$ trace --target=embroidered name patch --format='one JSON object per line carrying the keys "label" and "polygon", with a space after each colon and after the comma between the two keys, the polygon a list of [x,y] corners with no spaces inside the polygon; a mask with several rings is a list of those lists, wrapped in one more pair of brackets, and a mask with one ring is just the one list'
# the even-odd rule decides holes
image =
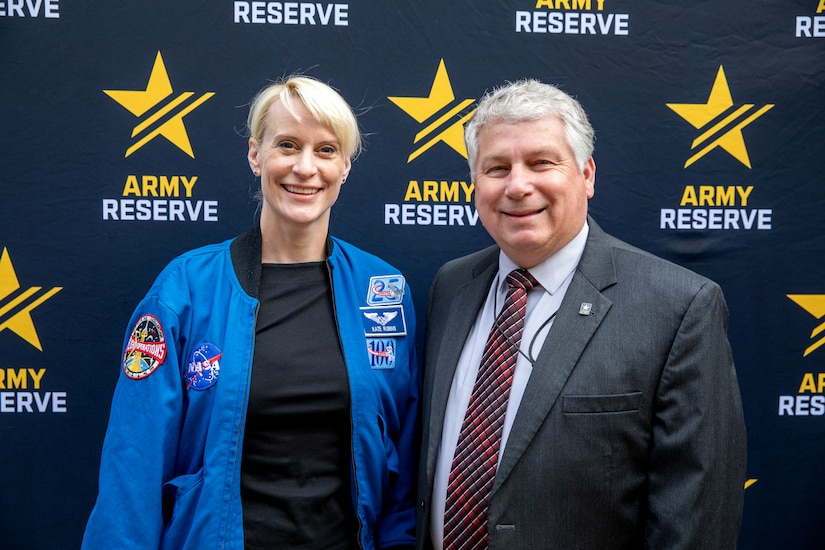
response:
{"label": "embroidered name patch", "polygon": [[201,390],[205,390],[217,383],[220,372],[220,360],[222,356],[222,352],[214,345],[210,343],[203,343],[196,348],[191,354],[185,376],[188,389]]}
{"label": "embroidered name patch", "polygon": [[142,379],[147,377],[151,374],[162,364],[166,357],[167,349],[162,327],[157,318],[147,314],[139,319],[134,328],[124,351],[123,364],[123,373],[131,379]]}
{"label": "embroidered name patch", "polygon": [[406,335],[406,324],[403,307],[399,306],[380,307],[361,307],[362,316],[366,336],[402,336]]}

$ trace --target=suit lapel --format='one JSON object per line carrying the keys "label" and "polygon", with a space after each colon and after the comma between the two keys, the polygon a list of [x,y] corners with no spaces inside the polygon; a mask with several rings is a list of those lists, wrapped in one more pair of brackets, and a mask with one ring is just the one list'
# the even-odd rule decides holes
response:
{"label": "suit lapel", "polygon": [[451,304],[449,314],[441,327],[443,331],[435,365],[427,365],[433,377],[429,405],[430,409],[427,444],[428,448],[427,474],[430,480],[434,474],[435,462],[443,428],[445,410],[457,365],[468,335],[485,300],[498,267],[498,249],[495,253],[477,265],[472,279],[457,290]]}
{"label": "suit lapel", "polygon": [[[616,282],[612,259],[612,251],[606,235],[590,218],[590,231],[584,253],[566,293],[549,334],[536,361],[508,438],[503,457],[497,472],[492,492],[494,493],[510,474],[552,409],[556,405],[563,388],[574,369],[583,351],[610,309],[612,302],[602,294],[602,290]],[[592,304],[590,315],[581,315],[579,311],[583,303]]]}

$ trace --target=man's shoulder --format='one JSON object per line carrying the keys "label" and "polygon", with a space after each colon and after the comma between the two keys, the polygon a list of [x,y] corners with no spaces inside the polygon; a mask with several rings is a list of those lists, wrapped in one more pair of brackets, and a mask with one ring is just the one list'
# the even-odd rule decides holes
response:
{"label": "man's shoulder", "polygon": [[618,269],[649,272],[653,274],[658,274],[666,278],[674,278],[685,281],[689,281],[695,284],[705,284],[711,281],[703,275],[671,260],[618,240],[619,245],[613,247],[615,261]]}
{"label": "man's shoulder", "polygon": [[689,280],[708,282],[706,277],[694,271],[671,260],[631,244],[611,234],[605,232],[599,228],[600,235],[597,239],[601,246],[605,246],[610,252],[615,268],[620,271],[643,272],[650,272],[658,274],[663,274]]}
{"label": "man's shoulder", "polygon": [[[615,281],[619,286],[640,296],[659,297],[662,303],[688,303],[703,289],[722,296],[721,289],[717,283],[704,275],[670,260],[610,236],[604,243],[609,251],[609,260]],[[595,280],[600,280],[596,274],[604,275],[604,271],[591,268],[599,263],[590,260],[589,265],[591,269],[586,269],[587,274]]]}
{"label": "man's shoulder", "polygon": [[477,276],[492,265],[497,265],[500,250],[498,246],[492,244],[492,246],[458,258],[453,259],[445,263],[438,271],[437,278],[452,278],[456,277],[463,278],[473,277]]}

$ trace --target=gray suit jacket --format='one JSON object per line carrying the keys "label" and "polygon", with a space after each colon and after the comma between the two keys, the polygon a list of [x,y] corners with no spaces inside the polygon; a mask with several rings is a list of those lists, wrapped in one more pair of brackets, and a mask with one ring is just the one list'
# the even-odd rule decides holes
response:
{"label": "gray suit jacket", "polygon": [[[530,377],[496,475],[488,510],[489,549],[666,549],[715,550],[735,548],[741,521],[745,476],[746,437],[739,389],[727,335],[727,307],[720,287],[709,279],[612,238],[589,218],[590,230],[584,253]],[[433,477],[447,399],[461,350],[497,272],[499,248],[493,247],[444,264],[433,282],[428,310],[423,384],[422,449],[419,474],[418,549],[430,548],[429,513]],[[581,303],[592,303],[591,315],[579,315]]]}

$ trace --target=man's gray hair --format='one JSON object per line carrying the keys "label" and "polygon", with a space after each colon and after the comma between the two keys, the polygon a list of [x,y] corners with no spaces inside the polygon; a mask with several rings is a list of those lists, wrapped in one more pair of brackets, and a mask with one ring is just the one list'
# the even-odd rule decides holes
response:
{"label": "man's gray hair", "polygon": [[479,133],[486,124],[493,122],[514,123],[524,121],[533,121],[555,116],[561,120],[564,126],[567,141],[574,153],[579,169],[583,170],[586,163],[593,154],[595,135],[586,113],[578,101],[555,86],[543,83],[534,79],[522,79],[493,89],[484,94],[479,102],[477,110],[466,125],[464,137],[467,150],[471,176],[475,179],[475,163],[477,158]]}

